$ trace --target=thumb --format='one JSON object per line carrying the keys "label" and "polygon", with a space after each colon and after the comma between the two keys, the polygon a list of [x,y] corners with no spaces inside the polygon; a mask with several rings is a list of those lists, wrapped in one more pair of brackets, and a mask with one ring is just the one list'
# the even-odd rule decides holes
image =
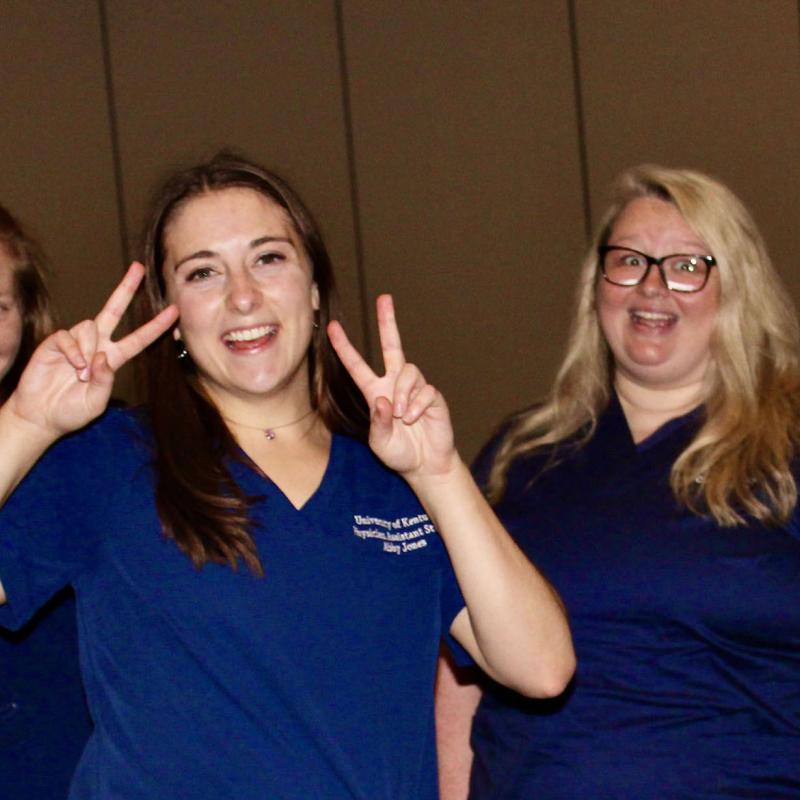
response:
{"label": "thumb", "polygon": [[91,361],[89,369],[89,390],[92,394],[109,395],[114,381],[114,372],[110,366],[105,352],[99,351],[94,354]]}
{"label": "thumb", "polygon": [[369,438],[372,445],[379,446],[390,438],[392,434],[393,424],[392,404],[386,397],[380,396],[376,399],[374,408],[371,415],[370,434]]}

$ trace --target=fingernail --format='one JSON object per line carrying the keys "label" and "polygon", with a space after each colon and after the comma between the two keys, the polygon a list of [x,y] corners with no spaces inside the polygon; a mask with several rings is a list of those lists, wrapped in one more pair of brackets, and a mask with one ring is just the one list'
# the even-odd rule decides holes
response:
{"label": "fingernail", "polygon": [[90,379],[90,371],[88,366],[79,370],[78,375],[78,379],[83,382],[88,382]]}

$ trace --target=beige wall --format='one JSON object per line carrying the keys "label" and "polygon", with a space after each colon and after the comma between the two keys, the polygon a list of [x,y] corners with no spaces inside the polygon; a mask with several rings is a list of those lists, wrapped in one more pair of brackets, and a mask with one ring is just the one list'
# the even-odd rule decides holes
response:
{"label": "beige wall", "polygon": [[280,170],[295,183],[320,218],[338,268],[347,317],[356,339],[377,354],[371,300],[381,290],[395,293],[407,351],[450,399],[462,448],[470,456],[502,416],[545,391],[561,353],[570,314],[572,288],[588,223],[602,211],[609,181],[620,168],[643,160],[701,168],[727,181],[752,209],[797,300],[800,296],[800,11],[797,0],[535,0],[432,0],[398,3],[387,0],[195,0],[2,0],[0,6],[1,200],[23,217],[39,235],[55,263],[55,294],[67,323],[94,312],[131,255],[148,193],[159,174],[229,144]]}

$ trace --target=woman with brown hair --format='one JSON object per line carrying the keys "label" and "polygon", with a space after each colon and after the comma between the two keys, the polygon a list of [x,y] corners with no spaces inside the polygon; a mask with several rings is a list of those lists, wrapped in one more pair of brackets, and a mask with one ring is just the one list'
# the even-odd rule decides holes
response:
{"label": "woman with brown hair", "polygon": [[15,387],[23,369],[35,348],[54,329],[49,294],[46,287],[44,266],[45,260],[40,247],[28,234],[8,210],[0,206],[0,293],[0,404],[4,403]]}
{"label": "woman with brown hair", "polygon": [[[556,595],[506,535],[457,456],[445,401],[403,354],[390,297],[378,298],[378,320],[386,375],[376,376],[349,342],[336,317],[330,264],[313,218],[285,182],[255,164],[225,154],[169,179],[155,201],[145,240],[147,323],[116,343],[110,338],[145,272],[135,263],[98,316],[45,341],[0,416],[0,430],[7,444],[0,470],[0,487],[5,493],[29,471],[0,514],[0,618],[22,621],[45,593],[67,581],[77,587],[87,688],[96,729],[75,776],[72,798],[433,798],[436,794],[432,691],[439,637],[498,679],[531,696],[560,693],[574,666],[568,627]],[[110,411],[77,434],[56,440],[103,414],[116,369],[153,342],[148,357],[150,404],[137,412]]]}
{"label": "woman with brown hair", "polygon": [[[796,313],[771,263],[753,220],[737,198],[717,180],[693,171],[644,166],[623,172],[582,267],[572,336],[551,393],[545,402],[514,417],[480,457],[476,470],[497,512],[523,550],[538,563],[565,598],[580,666],[569,689],[556,701],[526,701],[489,683],[475,714],[471,738],[474,757],[469,798],[672,800],[800,797],[800,517],[796,508],[800,437],[800,346]],[[446,720],[468,719],[481,693],[475,689],[456,689],[444,671],[440,688],[440,711]],[[450,725],[448,745],[466,744],[466,723],[460,735]]]}
{"label": "woman with brown hair", "polygon": [[[4,795],[19,800],[66,797],[71,776],[91,729],[78,667],[78,651],[74,600],[70,591],[64,591],[55,597],[32,622],[14,633],[0,628],[0,783]],[[24,367],[35,348],[53,330],[50,303],[45,281],[44,258],[39,247],[10,213],[0,205],[0,406],[15,388]]]}

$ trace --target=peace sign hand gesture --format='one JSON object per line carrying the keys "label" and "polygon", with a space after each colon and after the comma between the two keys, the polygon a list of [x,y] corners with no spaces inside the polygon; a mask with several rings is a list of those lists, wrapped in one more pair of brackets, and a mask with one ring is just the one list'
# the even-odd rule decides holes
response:
{"label": "peace sign hand gesture", "polygon": [[16,416],[38,427],[43,433],[55,438],[84,426],[104,411],[110,396],[116,371],[164,333],[177,320],[177,309],[170,305],[148,322],[115,343],[111,337],[128,307],[144,275],[144,267],[135,261],[96,317],[79,323],[69,330],[57,331],[42,342],[32,356],[9,402]]}
{"label": "peace sign hand gesture", "polygon": [[459,463],[448,408],[440,392],[426,382],[418,367],[405,361],[391,295],[380,295],[377,300],[377,318],[385,371],[383,377],[376,375],[348,339],[340,323],[334,321],[329,324],[328,333],[332,346],[369,405],[371,417],[369,440],[370,447],[385,464],[408,479],[446,475]]}

